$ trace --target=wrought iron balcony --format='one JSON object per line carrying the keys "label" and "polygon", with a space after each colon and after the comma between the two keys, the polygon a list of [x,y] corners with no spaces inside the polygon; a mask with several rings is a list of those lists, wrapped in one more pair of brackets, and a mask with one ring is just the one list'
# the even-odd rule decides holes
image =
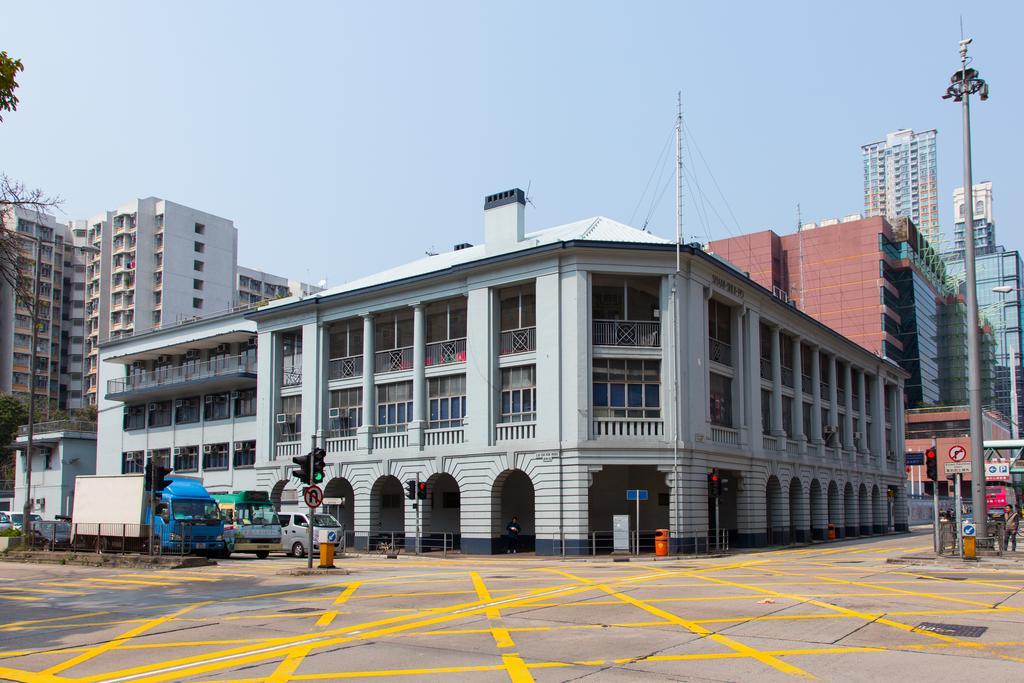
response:
{"label": "wrought iron balcony", "polygon": [[413,365],[413,347],[409,346],[408,347],[379,351],[375,353],[375,373],[386,373],[412,369]]}
{"label": "wrought iron balcony", "polygon": [[771,380],[773,379],[771,363],[771,360],[767,358],[761,357],[760,360],[760,375],[762,379]]}
{"label": "wrought iron balcony", "polygon": [[456,363],[464,363],[466,360],[466,338],[460,338],[428,343],[426,347],[425,362],[426,366],[432,366]]}
{"label": "wrought iron balcony", "polygon": [[361,377],[363,373],[363,359],[362,355],[343,357],[329,360],[329,379],[332,380],[355,378]]}
{"label": "wrought iron balcony", "polygon": [[536,350],[536,327],[528,327],[502,331],[500,335],[499,350],[499,355],[510,355],[529,352]]}
{"label": "wrought iron balcony", "polygon": [[660,347],[660,321],[593,320],[593,345],[603,346],[649,347],[654,348]]}
{"label": "wrought iron balcony", "polygon": [[118,400],[129,394],[138,392],[151,393],[188,383],[201,382],[207,383],[222,380],[256,379],[257,363],[255,357],[244,354],[233,356],[224,356],[202,362],[193,362],[175,366],[165,366],[151,371],[133,374],[123,378],[108,380],[107,389],[107,398]]}
{"label": "wrought iron balcony", "polygon": [[709,336],[709,353],[711,361],[727,366],[732,366],[733,362],[732,357],[732,348],[730,344],[719,340]]}

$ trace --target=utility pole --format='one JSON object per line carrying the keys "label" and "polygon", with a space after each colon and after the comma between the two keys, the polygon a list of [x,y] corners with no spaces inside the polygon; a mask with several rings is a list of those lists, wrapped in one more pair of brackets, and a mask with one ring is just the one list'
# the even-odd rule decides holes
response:
{"label": "utility pole", "polygon": [[[965,223],[965,294],[968,317],[968,387],[970,426],[972,504],[973,520],[977,528],[987,535],[987,509],[985,491],[986,486],[982,412],[980,347],[979,338],[979,314],[977,301],[975,251],[970,123],[970,95],[977,93],[982,101],[988,99],[988,84],[980,78],[977,69],[968,68],[968,47],[972,40],[968,38],[960,40],[959,49],[962,68],[954,73],[943,99],[951,99],[962,104],[964,195]],[[959,538],[960,531],[958,527],[955,532]]]}
{"label": "utility pole", "polygon": [[679,406],[679,375],[680,371],[678,337],[679,324],[678,287],[681,264],[682,214],[682,116],[681,91],[677,91],[677,112],[675,132],[676,140],[676,223],[675,272],[672,279],[671,295],[672,355],[672,405],[673,415],[672,419],[673,431],[673,494],[675,498],[675,529],[680,537],[676,542],[677,550],[682,547],[682,530],[680,518],[683,495],[680,481],[679,460],[680,411]]}
{"label": "utility pole", "polygon": [[[312,570],[313,562],[314,534],[315,516],[316,508],[308,504],[307,531],[307,569]],[[315,468],[314,463],[315,458],[314,453],[317,447],[317,436],[315,433],[311,436],[312,440],[312,448],[308,460],[308,478],[309,486],[315,486],[313,476]]]}

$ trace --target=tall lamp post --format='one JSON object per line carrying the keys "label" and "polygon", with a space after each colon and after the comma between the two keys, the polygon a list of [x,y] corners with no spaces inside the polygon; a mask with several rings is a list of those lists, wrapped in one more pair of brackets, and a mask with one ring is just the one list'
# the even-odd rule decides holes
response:
{"label": "tall lamp post", "polygon": [[[1017,379],[1017,356],[1020,350],[1016,345],[1009,345],[1010,385],[1011,435],[1013,439],[1017,439],[1019,435],[1019,417],[1018,394],[1016,385]],[[1022,288],[1014,287],[1007,285],[992,287],[993,292],[1001,294],[1007,294],[1022,291]]]}
{"label": "tall lamp post", "polygon": [[983,434],[979,329],[979,314],[977,302],[971,154],[970,115],[970,95],[979,94],[981,101],[987,100],[989,93],[988,85],[979,75],[976,69],[968,67],[968,47],[972,39],[960,40],[959,49],[962,67],[953,74],[943,99],[951,99],[962,104],[965,227],[967,232],[965,247],[966,304],[968,317],[968,390],[970,423],[972,505],[974,523],[980,525],[987,518],[985,466],[983,447]]}

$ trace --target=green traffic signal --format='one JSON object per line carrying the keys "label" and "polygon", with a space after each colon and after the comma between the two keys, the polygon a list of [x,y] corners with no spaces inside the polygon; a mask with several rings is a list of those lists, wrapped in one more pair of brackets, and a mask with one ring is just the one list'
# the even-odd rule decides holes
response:
{"label": "green traffic signal", "polygon": [[323,471],[318,471],[313,473],[313,479],[314,483],[322,483],[325,477]]}

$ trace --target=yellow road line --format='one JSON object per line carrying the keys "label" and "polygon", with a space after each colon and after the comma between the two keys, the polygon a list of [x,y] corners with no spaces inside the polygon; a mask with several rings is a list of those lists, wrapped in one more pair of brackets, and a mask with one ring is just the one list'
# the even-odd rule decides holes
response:
{"label": "yellow road line", "polygon": [[134,586],[159,586],[164,587],[177,585],[173,583],[152,581],[129,579],[101,578],[85,578],[83,581],[107,584],[128,584]]}
{"label": "yellow road line", "polygon": [[44,599],[43,597],[35,596],[26,596],[6,595],[0,594],[0,600],[20,601],[31,602],[40,601]]}
{"label": "yellow road line", "polygon": [[[357,588],[361,585],[361,581],[355,581],[345,588],[334,600],[332,604],[336,606],[342,605],[349,600]],[[337,610],[330,610],[323,613],[316,623],[317,626],[329,626],[340,612]]]}
{"label": "yellow road line", "polygon": [[[501,622],[501,610],[496,607],[490,607],[485,610],[485,615],[490,625],[490,632],[498,648],[510,648],[516,646],[507,628]],[[469,576],[478,597],[481,601],[488,602],[494,599],[478,572],[470,572]],[[521,667],[522,659],[518,659],[518,664],[508,665],[511,678],[516,681],[516,676],[513,672],[513,665],[518,672]]]}
{"label": "yellow road line", "polygon": [[[953,602],[997,609],[990,604],[977,601],[951,597],[947,594],[943,595],[931,593],[918,592],[883,586],[875,585],[866,582],[850,581],[828,577],[820,576],[815,578],[835,584],[850,585],[877,590],[879,589],[889,591],[897,595],[904,595],[941,601]],[[1000,594],[1012,592],[1008,590],[1006,591],[998,591],[994,593]],[[981,592],[970,592],[969,594],[984,594]]]}
{"label": "yellow road line", "polygon": [[139,635],[151,629],[192,610],[209,604],[214,601],[205,601],[187,606],[172,613],[146,622],[135,628],[128,631],[114,639],[106,642],[84,653],[46,669],[42,673],[46,675],[58,673],[82,663],[111,650]]}
{"label": "yellow road line", "polygon": [[511,683],[533,683],[534,679],[522,657],[517,653],[502,654],[502,660],[508,672]]}

